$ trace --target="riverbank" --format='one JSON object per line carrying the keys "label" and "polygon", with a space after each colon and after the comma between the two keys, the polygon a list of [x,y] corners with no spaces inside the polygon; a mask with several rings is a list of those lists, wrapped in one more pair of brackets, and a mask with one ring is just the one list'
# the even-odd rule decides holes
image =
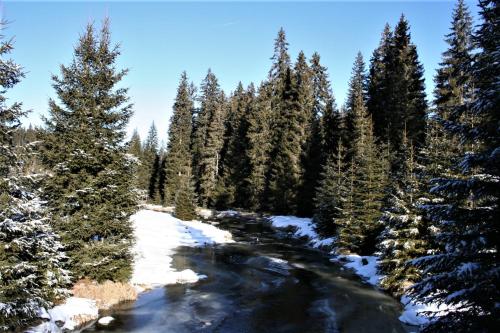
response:
{"label": "riverbank", "polygon": [[[345,267],[352,270],[366,282],[380,289],[380,281],[383,277],[378,274],[378,256],[361,256],[356,254],[342,255],[336,255],[332,250],[335,242],[335,238],[330,238],[322,239],[314,230],[314,226],[311,218],[301,218],[293,216],[271,216],[269,219],[270,223],[273,228],[289,231],[292,237],[303,238],[307,240],[309,246],[316,248],[321,248],[330,252],[332,256],[331,261],[340,263]],[[426,304],[416,303],[406,295],[403,295],[400,300],[404,308],[399,320],[408,325],[421,327],[427,324],[432,320],[424,313],[431,313],[442,314],[446,312],[448,308],[446,305]]]}
{"label": "riverbank", "polygon": [[[131,217],[133,225],[135,240],[133,249],[134,259],[132,278],[129,283],[138,293],[152,288],[171,284],[186,283],[193,283],[206,277],[189,269],[178,271],[172,267],[172,257],[177,247],[182,246],[195,247],[233,242],[231,234],[210,224],[199,221],[181,221],[159,207],[147,205],[146,209],[141,209]],[[45,322],[28,330],[30,332],[58,333],[59,332],[75,330],[99,319],[99,310],[104,310],[121,301],[117,298],[113,305],[103,301],[100,297],[96,296],[94,299],[79,297],[70,297],[63,303],[49,310],[41,309],[39,317]],[[207,212],[203,210],[202,215],[207,216]],[[131,300],[127,290],[127,300]]]}

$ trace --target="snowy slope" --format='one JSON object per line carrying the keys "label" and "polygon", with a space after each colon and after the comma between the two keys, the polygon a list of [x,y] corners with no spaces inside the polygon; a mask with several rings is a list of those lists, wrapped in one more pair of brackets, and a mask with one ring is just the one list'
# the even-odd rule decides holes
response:
{"label": "snowy slope", "polygon": [[233,242],[231,234],[212,225],[196,221],[182,221],[167,213],[149,210],[141,210],[131,217],[132,219],[136,241],[133,249],[134,255],[134,268],[131,282],[136,285],[150,287],[185,282],[195,282],[204,277],[189,269],[178,271],[171,267],[172,256],[175,252],[175,248],[181,246],[202,246],[208,244]]}
{"label": "snowy slope", "polygon": [[[178,271],[171,267],[172,256],[175,252],[175,248],[181,246],[201,246],[209,244],[233,242],[231,234],[212,225],[196,221],[182,221],[165,212],[144,209],[139,211],[131,217],[133,223],[135,242],[133,250],[134,256],[133,274],[130,282],[140,289],[177,283],[191,283],[205,277],[189,269]],[[83,298],[70,297],[62,304],[48,310],[41,309],[40,316],[48,321],[27,331],[29,332],[55,333],[74,329],[87,322],[98,319],[98,309],[95,301]],[[57,322],[64,323],[62,327],[58,327]]]}

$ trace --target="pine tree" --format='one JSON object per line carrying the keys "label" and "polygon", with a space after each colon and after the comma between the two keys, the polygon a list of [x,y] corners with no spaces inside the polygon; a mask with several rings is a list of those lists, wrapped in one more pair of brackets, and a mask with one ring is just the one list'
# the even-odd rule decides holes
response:
{"label": "pine tree", "polygon": [[[411,42],[408,22],[402,15],[392,35],[389,25],[385,27],[379,47],[375,51],[371,60],[370,81],[368,88],[369,97],[367,103],[368,108],[373,117],[375,134],[381,142],[390,142],[394,151],[398,151],[402,141],[401,130],[406,124],[409,138],[418,148],[422,147],[425,141],[425,132],[427,103],[425,97],[425,88],[423,76],[423,67],[419,61],[416,46]],[[400,163],[392,160],[392,166],[397,168]]]}
{"label": "pine tree", "polygon": [[[343,208],[342,218],[336,220],[339,226],[338,239],[338,252],[370,253],[374,250],[375,242],[381,227],[378,222],[387,183],[387,159],[384,155],[382,149],[377,146],[372,124],[371,117],[368,113],[364,101],[364,97],[361,91],[356,91],[355,78],[357,73],[355,70],[351,81],[352,109],[352,119],[353,133],[355,133],[354,141],[351,147],[351,157],[348,161],[346,173],[346,187],[348,191]],[[358,89],[362,86],[358,85]]]}
{"label": "pine tree", "polygon": [[281,106],[279,113],[275,122],[277,126],[275,133],[274,147],[271,155],[269,177],[269,201],[270,209],[276,213],[290,214],[296,213],[298,197],[298,191],[301,180],[302,171],[300,162],[301,150],[302,124],[300,123],[301,113],[296,86],[292,74],[292,70],[288,69],[281,101]]}
{"label": "pine tree", "polygon": [[210,207],[214,205],[216,197],[215,189],[220,170],[221,152],[224,141],[224,125],[226,114],[226,106],[225,97],[219,86],[216,76],[209,70],[207,75],[202,83],[200,100],[201,106],[196,122],[196,128],[194,146],[194,166],[200,203],[204,207]]}
{"label": "pine tree", "polygon": [[344,162],[346,158],[345,151],[341,141],[339,141],[336,155],[332,155],[325,165],[321,174],[320,179],[314,200],[315,206],[314,222],[317,230],[323,237],[334,237],[337,231],[337,219],[342,217],[343,199],[348,190],[346,187],[345,170]]}
{"label": "pine tree", "polygon": [[165,160],[165,165],[163,169],[165,173],[164,199],[165,203],[169,205],[174,204],[176,194],[180,186],[180,179],[184,176],[191,174],[192,165],[191,162],[191,153],[192,119],[192,114],[194,106],[193,96],[190,90],[187,74],[183,71],[180,81],[173,109],[173,113],[170,120],[169,133],[169,138]]}
{"label": "pine tree", "polygon": [[177,218],[186,221],[192,220],[196,218],[195,205],[195,196],[194,189],[191,178],[191,174],[188,171],[188,174],[179,176],[179,188],[176,192],[175,201],[175,211],[174,213]]}
{"label": "pine tree", "polygon": [[248,198],[246,185],[245,181],[249,174],[250,161],[248,159],[247,152],[249,144],[247,134],[249,127],[248,117],[254,106],[255,93],[255,89],[252,83],[246,91],[240,82],[230,101],[229,114],[226,119],[225,134],[225,142],[221,154],[222,176],[219,181],[220,190],[217,191],[218,195],[218,208],[237,207],[246,207]]}
{"label": "pine tree", "polygon": [[[22,161],[19,154],[29,155],[27,148],[14,147],[14,133],[19,129],[21,117],[25,116],[21,103],[7,105],[5,94],[7,90],[15,86],[24,76],[23,69],[12,60],[3,58],[13,49],[12,40],[4,41],[0,34],[0,181],[0,331],[13,331],[31,322],[37,315],[40,307],[51,307],[53,303],[67,296],[66,288],[69,284],[69,276],[64,267],[67,260],[58,237],[48,223],[49,217],[36,189],[39,185],[39,177],[22,174]],[[0,21],[0,32],[4,29],[5,23]]]}
{"label": "pine tree", "polygon": [[388,142],[390,116],[387,112],[388,108],[388,82],[387,78],[388,72],[388,61],[390,58],[390,53],[393,47],[393,33],[389,24],[386,24],[382,33],[379,45],[374,51],[370,63],[368,85],[367,108],[373,119],[374,125],[374,133],[376,137],[381,139],[382,142]]}
{"label": "pine tree", "polygon": [[154,121],[150,127],[146,139],[142,148],[141,165],[138,173],[140,190],[141,188],[143,190],[148,201],[154,201],[155,193],[156,193],[155,189],[158,177],[159,170],[159,166],[158,146],[159,142],[157,130]]}
{"label": "pine tree", "polygon": [[[439,315],[424,330],[428,332],[435,332],[447,330],[458,332],[493,332],[498,326],[499,309],[497,304],[500,297],[498,289],[499,281],[497,252],[499,235],[498,224],[500,217],[500,167],[500,142],[498,132],[500,99],[498,93],[498,77],[500,77],[499,11],[497,1],[479,1],[481,10],[482,22],[475,37],[478,50],[472,71],[475,88],[473,98],[464,100],[462,104],[453,107],[451,116],[445,127],[449,133],[457,133],[463,142],[470,145],[471,149],[462,155],[457,174],[444,174],[436,180],[431,192],[440,196],[442,200],[427,206],[426,210],[439,230],[435,239],[439,245],[437,253],[422,257],[413,261],[415,265],[423,270],[423,279],[411,289],[413,296],[419,301],[426,302],[444,303],[452,306],[447,312]],[[473,123],[460,121],[468,112],[477,120]]]}
{"label": "pine tree", "polygon": [[248,195],[247,202],[247,208],[254,210],[261,210],[264,206],[267,171],[269,167],[269,163],[272,146],[271,142],[272,138],[272,129],[271,125],[273,119],[271,98],[272,94],[270,84],[266,83],[262,83],[258,90],[258,94],[255,100],[254,106],[249,110],[247,119],[249,127],[247,133],[248,148],[246,151],[246,157],[249,162],[249,173],[244,181],[245,185],[245,191]]}
{"label": "pine tree", "polygon": [[85,277],[101,281],[106,279],[124,281],[130,277],[132,257],[130,251],[132,236],[130,217],[136,210],[137,200],[132,184],[136,161],[128,156],[123,141],[126,135],[125,127],[132,113],[131,104],[128,104],[127,89],[115,87],[126,74],[126,70],[115,70],[115,64],[120,52],[118,48],[111,45],[109,23],[105,21],[100,32],[96,32],[93,25],[89,24],[76,47],[73,60],[69,66],[61,65],[61,77],[53,76],[53,86],[60,102],[49,100],[49,117],[45,120],[47,132],[44,138],[43,162],[53,175],[47,180],[44,190],[53,218],[52,224],[61,235],[65,248],[71,259],[71,268],[76,279]]}
{"label": "pine tree", "polygon": [[362,134],[361,132],[363,129],[358,122],[362,119],[358,113],[365,107],[367,99],[365,64],[361,53],[358,52],[353,66],[351,79],[349,83],[349,87],[346,106],[345,122],[346,142],[350,144],[347,147],[347,159],[350,160],[355,154],[356,144],[360,139]]}
{"label": "pine tree", "polygon": [[295,66],[295,76],[299,113],[297,121],[301,130],[299,139],[301,143],[301,153],[300,157],[301,165],[301,181],[298,191],[299,198],[298,202],[297,213],[300,216],[312,216],[314,195],[320,168],[320,151],[318,146],[321,142],[319,130],[319,114],[315,114],[314,105],[315,101],[312,69],[308,65],[304,54],[301,50],[297,59]]}
{"label": "pine tree", "polygon": [[384,231],[380,234],[378,248],[380,250],[379,271],[384,276],[381,282],[382,287],[396,295],[401,296],[403,292],[420,278],[420,273],[418,269],[406,262],[426,254],[428,247],[427,240],[429,236],[428,226],[422,213],[421,205],[426,203],[422,197],[423,186],[422,181],[422,168],[418,163],[412,143],[408,141],[406,133],[404,133],[400,159],[404,162],[399,174],[393,176],[391,183],[392,190],[381,220],[384,225]]}
{"label": "pine tree", "polygon": [[135,129],[131,138],[128,144],[128,152],[133,155],[137,158],[141,158],[142,154],[142,144],[140,136],[137,130],[138,129]]}

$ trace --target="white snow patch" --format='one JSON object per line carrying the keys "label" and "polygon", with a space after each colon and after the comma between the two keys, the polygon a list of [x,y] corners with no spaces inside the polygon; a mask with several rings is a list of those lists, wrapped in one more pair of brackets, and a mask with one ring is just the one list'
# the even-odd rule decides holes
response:
{"label": "white snow patch", "polygon": [[271,216],[270,220],[273,227],[276,228],[287,228],[291,227],[294,228],[294,232],[293,236],[299,238],[307,237],[309,240],[309,245],[314,248],[318,248],[324,246],[328,246],[332,245],[335,239],[331,238],[321,239],[314,229],[314,224],[311,218],[301,218],[293,216]]}
{"label": "white snow patch", "polygon": [[114,319],[114,318],[110,316],[107,316],[100,318],[98,321],[99,324],[103,325],[107,325],[111,323]]}
{"label": "white snow patch", "polygon": [[212,225],[196,221],[182,221],[167,213],[148,210],[140,210],[131,217],[136,240],[133,251],[135,257],[133,274],[131,282],[136,285],[151,287],[179,283],[193,283],[205,277],[187,269],[180,272],[171,267],[172,256],[178,246],[202,246],[206,244],[233,242],[231,234]]}
{"label": "white snow patch", "polygon": [[[347,260],[349,262],[345,264],[344,263],[344,267],[353,269],[357,275],[365,278],[367,282],[372,285],[377,286],[381,278],[381,276],[377,274],[377,264],[378,256],[362,256],[355,254],[350,254],[348,255],[339,255],[332,258],[331,261]],[[365,266],[363,263],[363,259],[367,262]]]}
{"label": "white snow patch", "polygon": [[217,218],[230,217],[239,215],[239,212],[238,212],[234,210],[225,210],[227,211],[222,211],[217,214]]}
{"label": "white snow patch", "polygon": [[196,212],[198,215],[205,219],[211,218],[213,214],[212,210],[203,208],[198,208]]}
{"label": "white snow patch", "polygon": [[[98,317],[98,309],[95,301],[86,298],[70,297],[64,301],[64,303],[46,311],[45,309],[41,309],[38,317],[42,318],[50,320],[28,330],[28,332],[45,332],[56,333],[68,330],[72,331],[88,321],[96,320]],[[62,327],[58,327],[57,322],[64,323]]]}

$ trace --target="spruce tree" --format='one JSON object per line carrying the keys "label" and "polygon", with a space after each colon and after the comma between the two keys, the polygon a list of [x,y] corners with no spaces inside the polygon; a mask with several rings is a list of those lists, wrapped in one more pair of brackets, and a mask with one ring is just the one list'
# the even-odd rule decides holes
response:
{"label": "spruce tree", "polygon": [[351,159],[355,155],[356,143],[360,140],[362,128],[358,122],[361,120],[359,113],[366,105],[367,95],[365,66],[362,54],[358,52],[353,66],[351,79],[349,83],[349,87],[346,106],[345,123],[345,133],[347,145],[347,159]]}
{"label": "spruce tree", "polygon": [[346,158],[345,151],[341,141],[339,141],[336,154],[332,155],[323,168],[314,199],[315,207],[315,212],[313,220],[317,230],[322,237],[332,237],[336,235],[337,229],[337,219],[342,217],[344,203],[343,198],[347,194],[346,181],[344,174],[346,171],[344,164]]}
{"label": "spruce tree", "polygon": [[[418,148],[422,147],[425,141],[425,132],[427,103],[425,97],[425,88],[423,76],[423,67],[419,61],[416,46],[411,42],[408,20],[402,15],[392,34],[389,25],[385,27],[379,47],[374,52],[371,63],[367,105],[374,122],[374,131],[379,140],[384,143],[389,142],[394,151],[398,150],[402,141],[401,130],[406,124],[409,138]],[[392,161],[392,166],[397,168],[399,161]]]}
{"label": "spruce tree", "polygon": [[137,200],[132,181],[135,170],[135,160],[126,155],[126,147],[123,143],[126,134],[125,127],[132,113],[132,106],[128,102],[127,89],[116,87],[128,71],[115,69],[116,60],[120,53],[119,49],[111,44],[108,20],[105,21],[99,33],[90,23],[75,48],[73,61],[67,66],[61,65],[61,77],[53,75],[53,85],[60,103],[49,100],[49,117],[45,120],[47,132],[44,138],[43,162],[51,173],[44,190],[53,217],[52,224],[61,235],[64,246],[71,259],[71,268],[75,278],[88,278],[100,281],[107,279],[125,281],[131,276],[131,252],[132,230],[129,218],[136,210]]}
{"label": "spruce tree", "polygon": [[276,127],[274,145],[271,155],[269,177],[269,206],[272,211],[280,214],[293,214],[296,212],[298,199],[298,191],[301,180],[302,170],[300,160],[301,152],[302,124],[300,123],[301,115],[300,105],[298,99],[297,87],[291,69],[288,69],[284,85],[279,112],[275,121]]}
{"label": "spruce tree", "polygon": [[226,114],[226,103],[224,94],[220,88],[216,76],[209,70],[201,86],[201,94],[200,99],[201,107],[197,119],[194,146],[194,165],[200,204],[204,207],[210,207],[214,205],[216,198],[215,193],[215,189],[220,172],[221,152],[224,141],[224,125]]}
{"label": "spruce tree", "polygon": [[354,84],[357,72],[354,70],[351,82],[351,94],[353,98],[352,111],[352,119],[353,133],[355,133],[354,141],[351,147],[351,156],[347,163],[346,178],[348,193],[344,203],[343,216],[337,220],[339,225],[338,240],[338,252],[350,252],[366,254],[374,251],[376,239],[381,228],[379,220],[387,183],[387,159],[382,148],[377,146],[375,137],[373,133],[373,126],[371,118],[366,108],[362,91],[355,91],[363,86]]}
{"label": "spruce tree", "polygon": [[381,139],[382,142],[388,142],[390,116],[387,112],[388,108],[388,82],[387,78],[388,74],[388,61],[390,58],[390,53],[393,47],[393,33],[389,24],[386,24],[382,33],[379,45],[373,52],[370,64],[368,84],[367,108],[372,117],[374,124],[374,133],[376,137]]}
{"label": "spruce tree", "polygon": [[153,121],[150,128],[142,149],[141,164],[138,171],[139,187],[145,192],[145,198],[149,201],[154,201],[155,189],[159,171],[158,150],[158,135],[156,127]]}
{"label": "spruce tree", "polygon": [[251,84],[246,91],[240,82],[230,101],[229,112],[226,120],[225,133],[225,142],[221,153],[222,163],[222,175],[219,181],[220,190],[217,191],[219,208],[234,207],[247,207],[247,189],[245,181],[250,172],[249,167],[250,163],[247,154],[247,150],[249,145],[247,134],[249,127],[248,116],[252,111],[255,95],[255,88]]}
{"label": "spruce tree", "polygon": [[170,205],[174,204],[177,191],[180,189],[180,179],[185,176],[191,173],[192,166],[190,145],[191,147],[192,123],[192,114],[194,106],[193,96],[190,90],[187,74],[183,71],[180,81],[174,105],[169,127],[169,138],[165,160],[165,164],[163,169],[165,173],[164,200],[165,204]]}
{"label": "spruce tree", "polygon": [[427,240],[429,236],[428,226],[422,213],[421,206],[426,203],[422,197],[423,183],[422,167],[418,163],[413,145],[408,141],[406,133],[404,133],[400,159],[404,162],[399,173],[393,176],[391,183],[391,191],[389,199],[381,220],[384,225],[384,230],[379,237],[378,249],[380,250],[379,271],[383,277],[381,284],[383,288],[398,296],[402,295],[404,291],[420,278],[420,270],[407,262],[425,254],[428,249]]}
{"label": "spruce tree", "polygon": [[246,151],[246,157],[249,162],[249,173],[244,181],[245,185],[245,191],[248,195],[246,207],[252,210],[261,210],[265,205],[266,177],[269,166],[270,156],[272,146],[271,142],[272,138],[272,119],[273,119],[271,98],[272,94],[271,85],[268,83],[262,83],[258,90],[254,105],[249,111],[247,116],[248,126],[248,130],[246,135],[248,143],[248,148]]}
{"label": "spruce tree", "polygon": [[[465,144],[471,144],[471,149],[462,155],[457,174],[444,174],[436,180],[431,192],[437,194],[443,199],[426,207],[428,214],[439,230],[436,236],[436,240],[439,246],[436,253],[414,260],[412,263],[423,270],[423,279],[411,289],[413,295],[417,300],[425,303],[430,302],[447,304],[451,306],[446,313],[437,314],[436,318],[423,330],[429,332],[438,332],[446,330],[458,332],[493,332],[498,326],[499,309],[498,304],[499,295],[498,286],[500,282],[498,271],[498,222],[500,218],[500,186],[498,185],[500,177],[500,142],[498,132],[500,99],[498,93],[498,77],[500,77],[499,11],[497,1],[479,1],[482,21],[474,39],[478,49],[472,72],[475,88],[473,97],[452,108],[452,115],[445,128],[451,133],[456,133]],[[469,113],[477,120],[473,123],[460,121],[464,113]]]}
{"label": "spruce tree", "polygon": [[128,152],[133,155],[137,158],[141,158],[142,154],[142,144],[140,136],[137,130],[138,129],[135,129],[131,138],[128,144]]}
{"label": "spruce tree", "polygon": [[[24,76],[23,69],[12,60],[3,58],[13,49],[12,40],[5,41],[0,34],[0,179],[0,331],[13,331],[31,322],[37,315],[40,307],[49,307],[67,295],[66,288],[70,283],[68,272],[64,269],[67,258],[58,237],[51,228],[49,222],[50,217],[39,197],[39,176],[22,174],[22,161],[19,154],[30,155],[26,146],[15,148],[14,143],[14,133],[19,129],[21,117],[25,116],[21,103],[7,104],[5,94],[7,90],[15,86]],[[4,29],[5,23],[0,21],[0,32]]]}
{"label": "spruce tree", "polygon": [[192,182],[191,174],[188,171],[188,174],[179,176],[178,183],[179,187],[176,192],[175,199],[175,209],[174,213],[176,218],[186,221],[192,220],[196,218],[195,205],[195,197],[194,188]]}
{"label": "spruce tree", "polygon": [[304,53],[301,51],[298,56],[295,66],[295,71],[297,95],[299,111],[298,120],[300,129],[301,155],[300,154],[301,166],[301,178],[299,187],[297,213],[300,216],[312,216],[314,194],[319,174],[320,167],[319,163],[320,153],[318,146],[321,142],[319,134],[319,115],[314,113],[314,97],[313,73],[310,67],[307,63]]}

